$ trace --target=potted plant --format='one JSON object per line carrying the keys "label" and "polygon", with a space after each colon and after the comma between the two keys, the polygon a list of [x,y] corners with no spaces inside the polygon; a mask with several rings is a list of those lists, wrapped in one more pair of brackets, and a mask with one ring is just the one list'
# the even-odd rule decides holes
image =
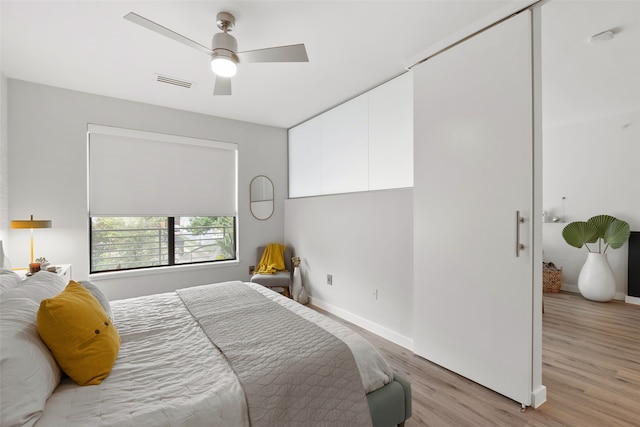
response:
{"label": "potted plant", "polygon": [[[596,301],[609,301],[615,296],[615,278],[609,264],[606,252],[609,248],[616,249],[621,247],[628,239],[630,235],[630,227],[628,223],[609,215],[597,215],[585,221],[578,221],[567,224],[562,231],[563,238],[570,245],[577,248],[586,247],[588,254],[587,259],[580,272],[578,280],[578,287],[581,293],[585,298]],[[589,248],[589,244],[597,243],[597,247],[593,245]]]}

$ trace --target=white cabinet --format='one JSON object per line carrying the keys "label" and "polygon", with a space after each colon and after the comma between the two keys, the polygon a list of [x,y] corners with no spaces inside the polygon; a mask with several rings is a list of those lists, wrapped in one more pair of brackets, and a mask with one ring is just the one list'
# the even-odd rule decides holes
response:
{"label": "white cabinet", "polygon": [[369,142],[368,146],[369,168],[369,190],[409,187],[413,187],[413,83],[411,73],[406,73],[368,92],[369,116]]}
{"label": "white cabinet", "polygon": [[368,190],[368,163],[367,159],[368,143],[368,132],[367,99],[366,95],[361,95],[321,115],[321,166],[322,194],[332,194],[349,192],[364,191]]}
{"label": "white cabinet", "polygon": [[321,140],[322,133],[321,128],[321,116],[318,116],[306,122],[289,130],[288,143],[289,181],[289,198],[310,196],[321,194],[322,190],[321,183],[321,165],[322,161],[321,156],[322,147]]}
{"label": "white cabinet", "polygon": [[71,264],[57,264],[56,267],[56,272],[67,284],[71,279]]}
{"label": "white cabinet", "polygon": [[289,130],[289,198],[395,188],[411,187],[413,183],[413,82],[410,72],[405,74]]}

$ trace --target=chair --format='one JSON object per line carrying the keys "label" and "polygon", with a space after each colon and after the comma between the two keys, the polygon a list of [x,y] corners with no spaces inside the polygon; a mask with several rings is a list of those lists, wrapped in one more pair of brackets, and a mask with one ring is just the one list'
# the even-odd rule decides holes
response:
{"label": "chair", "polygon": [[[278,271],[273,274],[255,274],[251,277],[250,282],[256,283],[269,288],[277,292],[283,293],[287,297],[291,297],[290,288],[292,284],[292,274],[293,270],[291,258],[292,258],[292,251],[288,246],[284,253],[284,261],[287,271]],[[261,258],[266,246],[261,246],[257,248],[257,253],[256,266],[260,263]]]}

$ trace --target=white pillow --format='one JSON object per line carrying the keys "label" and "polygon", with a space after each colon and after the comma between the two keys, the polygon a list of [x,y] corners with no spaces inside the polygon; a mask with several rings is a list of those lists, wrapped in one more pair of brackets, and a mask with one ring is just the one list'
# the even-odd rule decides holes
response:
{"label": "white pillow", "polygon": [[114,319],[112,311],[109,300],[104,294],[98,287],[98,286],[93,283],[89,281],[80,281],[79,283],[83,285],[86,289],[90,291],[91,293],[96,299],[102,307],[108,316],[113,324]]}
{"label": "white pillow", "polygon": [[22,281],[22,280],[18,274],[11,270],[0,270],[0,294],[7,290],[17,287]]}
{"label": "white pillow", "polygon": [[37,326],[37,315],[39,304],[29,298],[12,298],[0,302],[0,378],[2,378],[0,393],[0,426],[32,426],[41,416],[47,400],[60,381],[61,377],[61,371],[50,352],[38,335]]}
{"label": "white pillow", "polygon": [[44,299],[50,298],[55,296],[64,290],[67,284],[64,279],[55,273],[44,271],[40,271],[22,281],[20,286],[0,293],[0,301],[15,298],[30,298],[38,304]]}

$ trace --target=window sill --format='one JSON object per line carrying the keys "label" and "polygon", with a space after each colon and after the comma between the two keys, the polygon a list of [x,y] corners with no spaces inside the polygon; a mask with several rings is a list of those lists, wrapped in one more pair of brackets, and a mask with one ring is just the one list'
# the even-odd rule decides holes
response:
{"label": "window sill", "polygon": [[129,270],[102,272],[89,274],[89,279],[109,279],[129,277],[144,276],[157,275],[161,274],[185,272],[206,269],[216,268],[236,267],[240,264],[238,260],[227,261],[209,262],[205,263],[180,265],[146,268],[134,270]]}

